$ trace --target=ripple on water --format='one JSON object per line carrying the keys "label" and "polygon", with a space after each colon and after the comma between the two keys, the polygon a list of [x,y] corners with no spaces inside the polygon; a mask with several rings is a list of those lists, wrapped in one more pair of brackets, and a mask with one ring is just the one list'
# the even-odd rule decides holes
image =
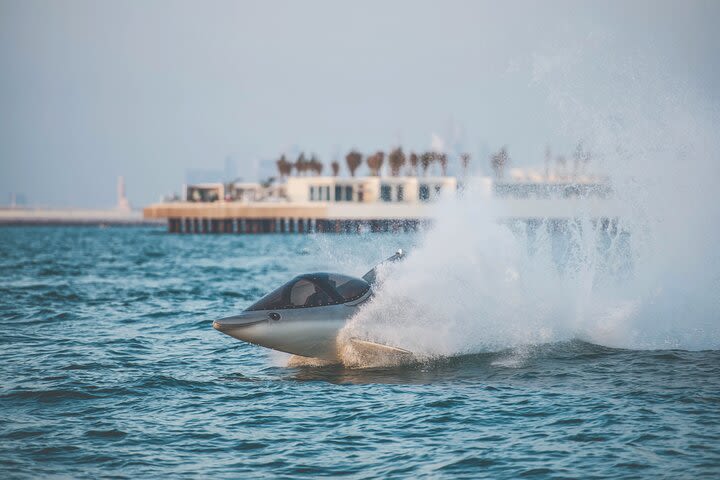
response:
{"label": "ripple on water", "polygon": [[284,367],[259,347],[243,344],[212,330],[210,319],[240,311],[264,293],[298,273],[344,265],[343,272],[360,273],[382,253],[413,242],[413,237],[383,236],[172,236],[153,229],[0,228],[0,244],[13,247],[0,250],[0,326],[0,474],[3,478],[26,477],[248,477],[456,478],[719,477],[720,469],[720,352],[614,350],[577,341],[518,350],[441,359],[400,367],[355,370],[336,365]]}

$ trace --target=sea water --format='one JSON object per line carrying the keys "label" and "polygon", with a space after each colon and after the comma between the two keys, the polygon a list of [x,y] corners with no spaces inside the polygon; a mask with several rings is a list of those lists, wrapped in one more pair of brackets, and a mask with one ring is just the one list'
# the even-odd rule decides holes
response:
{"label": "sea water", "polygon": [[[347,476],[353,478],[436,477],[494,478],[717,477],[720,473],[720,353],[709,338],[698,338],[697,330],[708,323],[704,310],[692,311],[664,332],[672,338],[664,345],[653,332],[648,311],[640,305],[615,314],[639,327],[624,342],[625,329],[604,337],[594,330],[591,310],[577,311],[575,299],[567,298],[575,317],[561,308],[550,288],[540,316],[513,319],[511,313],[529,312],[491,307],[502,315],[503,323],[473,316],[493,309],[479,305],[493,293],[519,302],[517,283],[536,270],[506,271],[500,266],[511,265],[526,254],[511,249],[498,255],[502,262],[491,261],[476,252],[471,260],[492,270],[476,274],[499,285],[466,297],[469,288],[446,284],[454,277],[438,266],[436,292],[413,292],[418,304],[434,306],[430,313],[410,306],[394,310],[400,327],[392,326],[392,341],[426,350],[423,361],[404,365],[287,367],[288,357],[225,336],[211,328],[212,319],[237,313],[272,288],[301,272],[327,270],[357,275],[401,246],[410,252],[408,265],[396,275],[421,272],[412,256],[433,248],[434,239],[410,235],[171,235],[155,228],[3,227],[0,231],[0,476],[4,478],[71,477],[79,478],[200,477],[234,478]],[[360,330],[380,337],[384,330],[373,331],[378,303],[366,312]],[[450,309],[436,303],[438,293],[455,291],[446,301],[458,304]],[[410,294],[389,283],[389,296]],[[471,316],[460,320],[441,316],[448,312]],[[567,322],[580,316],[582,329]],[[412,328],[413,315],[425,329]],[[443,260],[429,258],[428,269]],[[422,276],[413,285],[425,285]]]}
{"label": "sea water", "polygon": [[[0,227],[0,475],[4,477],[304,477],[627,478],[648,477],[691,478],[720,476],[720,202],[716,201],[720,172],[717,104],[690,84],[671,83],[664,68],[604,47],[603,41],[591,35],[586,43],[546,55],[534,53],[528,83],[559,114],[554,139],[581,140],[593,159],[568,167],[563,176],[596,175],[607,181],[621,209],[606,224],[580,208],[565,222],[540,221],[533,229],[508,219],[504,204],[482,197],[469,178],[462,197],[445,199],[433,207],[433,228],[423,235],[171,235],[154,228]],[[340,347],[355,336],[412,350],[416,360],[399,364],[360,360],[347,347],[340,365],[288,364],[289,357],[235,340],[212,329],[211,320],[236,313],[298,273],[323,270],[358,275],[399,248],[408,249],[407,260],[382,272],[383,286],[340,333]],[[486,159],[472,159],[478,172]]]}

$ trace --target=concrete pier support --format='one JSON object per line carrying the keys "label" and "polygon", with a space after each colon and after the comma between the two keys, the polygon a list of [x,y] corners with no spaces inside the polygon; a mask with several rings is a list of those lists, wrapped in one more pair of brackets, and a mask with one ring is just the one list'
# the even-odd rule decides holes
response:
{"label": "concrete pier support", "polygon": [[[171,233],[197,234],[202,233],[220,234],[225,233],[248,234],[287,233],[303,234],[324,233],[364,234],[369,232],[378,233],[390,232],[394,233],[405,232],[415,232],[430,225],[429,221],[414,219],[320,219],[311,217],[218,218],[196,217],[169,217],[167,231]],[[545,224],[550,231],[561,231],[567,228],[567,222],[556,220]],[[617,230],[617,223],[606,219],[601,219],[598,227],[607,230]],[[527,222],[528,235],[534,235],[538,225],[532,221]]]}

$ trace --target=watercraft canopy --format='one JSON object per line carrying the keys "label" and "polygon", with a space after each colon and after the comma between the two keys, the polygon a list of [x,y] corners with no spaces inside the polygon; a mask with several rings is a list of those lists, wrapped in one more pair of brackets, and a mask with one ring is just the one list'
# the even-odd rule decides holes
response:
{"label": "watercraft canopy", "polygon": [[268,294],[246,309],[246,311],[272,310],[298,308],[316,307],[346,303],[359,299],[369,290],[370,286],[365,280],[358,278],[339,274],[318,272],[298,276],[272,292]]}

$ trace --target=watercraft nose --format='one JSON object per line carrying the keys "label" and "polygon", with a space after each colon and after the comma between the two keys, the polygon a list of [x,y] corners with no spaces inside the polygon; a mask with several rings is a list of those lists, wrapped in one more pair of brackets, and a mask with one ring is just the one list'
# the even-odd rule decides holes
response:
{"label": "watercraft nose", "polygon": [[247,316],[243,314],[215,320],[212,325],[214,329],[224,332],[229,330],[256,324],[268,321],[264,318],[259,318],[256,316]]}

